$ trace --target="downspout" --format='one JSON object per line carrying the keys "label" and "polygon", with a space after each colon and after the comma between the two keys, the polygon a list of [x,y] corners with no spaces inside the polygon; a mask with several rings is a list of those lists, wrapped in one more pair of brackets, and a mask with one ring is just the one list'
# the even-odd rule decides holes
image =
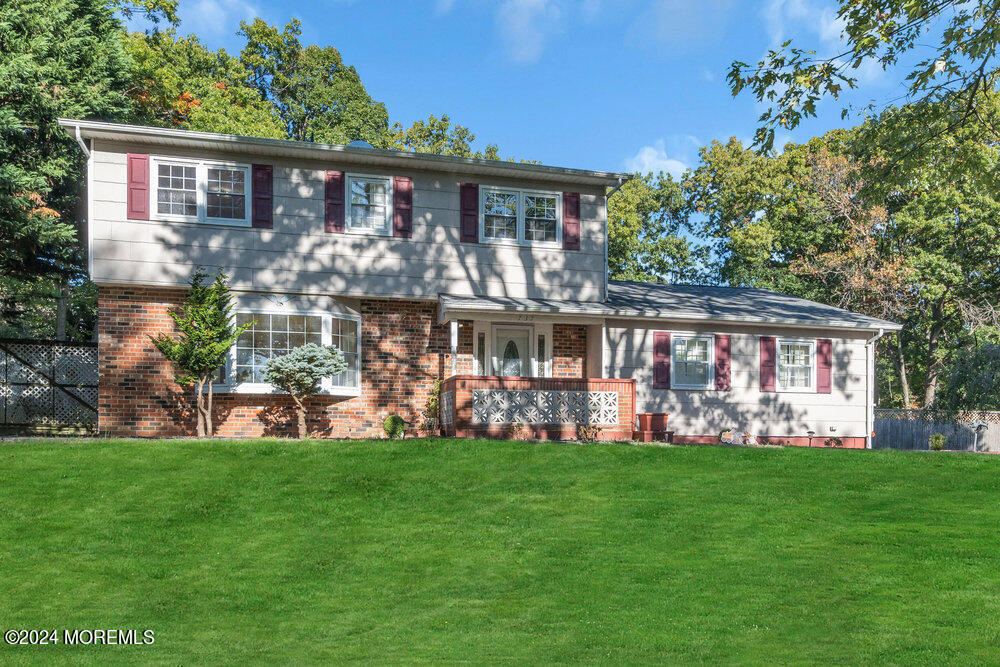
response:
{"label": "downspout", "polygon": [[866,449],[872,449],[873,444],[874,420],[874,404],[875,398],[874,394],[875,374],[875,344],[885,333],[884,329],[880,328],[875,336],[866,343]]}
{"label": "downspout", "polygon": [[620,177],[618,179],[618,185],[614,187],[611,191],[605,194],[605,214],[603,222],[604,245],[604,283],[603,300],[606,304],[608,300],[608,289],[609,281],[608,272],[609,268],[608,251],[608,223],[609,201],[612,196],[620,190],[629,179]]}
{"label": "downspout", "polygon": [[[92,206],[92,185],[94,177],[93,170],[93,156],[90,148],[82,137],[80,126],[76,124],[75,129],[75,139],[86,158],[87,162],[87,178],[85,186],[86,192],[86,204],[85,219],[87,238],[87,246],[86,248],[87,260],[88,278],[93,276],[93,255],[92,251],[93,241],[93,233],[91,216]],[[95,328],[95,336],[97,332]]]}

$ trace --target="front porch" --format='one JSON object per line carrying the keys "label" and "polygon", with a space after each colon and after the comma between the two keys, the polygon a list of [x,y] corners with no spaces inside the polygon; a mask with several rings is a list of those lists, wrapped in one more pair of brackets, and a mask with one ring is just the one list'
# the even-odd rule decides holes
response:
{"label": "front porch", "polygon": [[540,439],[559,439],[592,438],[602,440],[626,440],[632,437],[635,412],[635,381],[630,379],[519,377],[455,375],[442,382],[440,404],[442,433],[449,436],[470,437],[511,437],[519,435]]}

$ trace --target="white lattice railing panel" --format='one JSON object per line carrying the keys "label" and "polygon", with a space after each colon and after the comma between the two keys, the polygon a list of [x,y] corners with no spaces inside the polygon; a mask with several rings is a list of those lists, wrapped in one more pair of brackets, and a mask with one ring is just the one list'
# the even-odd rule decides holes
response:
{"label": "white lattice railing panel", "polygon": [[473,389],[473,400],[472,423],[493,425],[518,423],[532,424],[618,425],[619,420],[619,393],[610,391],[529,390]]}

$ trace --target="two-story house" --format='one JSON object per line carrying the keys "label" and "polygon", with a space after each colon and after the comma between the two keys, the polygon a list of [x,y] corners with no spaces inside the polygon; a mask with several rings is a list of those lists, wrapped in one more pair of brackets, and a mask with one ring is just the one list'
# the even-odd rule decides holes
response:
{"label": "two-story house", "polygon": [[103,433],[143,436],[190,435],[192,395],[173,382],[169,365],[153,347],[148,336],[173,329],[169,311],[181,302],[195,267],[224,271],[231,279],[240,323],[254,323],[234,347],[214,389],[217,434],[234,437],[294,433],[289,399],[262,380],[265,361],[307,341],[335,345],[343,351],[350,368],[327,382],[309,405],[310,429],[330,437],[377,436],[388,413],[419,424],[440,385],[440,420],[445,434],[502,434],[514,424],[538,437],[574,437],[579,426],[592,425],[606,438],[630,438],[638,412],[667,413],[677,442],[715,441],[724,429],[737,428],[767,439],[798,444],[838,437],[846,446],[864,446],[873,423],[874,340],[897,324],[762,290],[626,283],[607,280],[607,195],[629,178],[626,174],[64,119],[61,124],[87,155],[89,273],[99,290],[99,427]]}

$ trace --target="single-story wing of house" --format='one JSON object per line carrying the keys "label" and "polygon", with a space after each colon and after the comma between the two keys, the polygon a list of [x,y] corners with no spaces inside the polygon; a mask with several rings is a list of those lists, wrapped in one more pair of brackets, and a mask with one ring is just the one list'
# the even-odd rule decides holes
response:
{"label": "single-story wing of house", "polygon": [[760,289],[619,282],[607,279],[607,197],[630,177],[623,174],[478,159],[64,119],[61,124],[87,155],[87,234],[89,275],[99,289],[99,429],[106,434],[156,437],[192,435],[192,391],[175,383],[170,365],[154,348],[149,336],[174,329],[169,312],[184,300],[191,275],[199,267],[227,273],[233,290],[237,323],[248,325],[213,384],[216,435],[236,437],[295,434],[290,398],[266,383],[262,368],[268,359],[309,341],[339,347],[349,366],[307,402],[310,431],[328,437],[379,437],[385,417],[395,413],[423,431],[465,436],[501,436],[516,432],[536,437],[625,439],[647,430],[671,432],[674,442],[717,442],[723,431],[753,436],[757,441],[863,447],[870,444],[874,405],[874,340],[901,327],[895,323]]}

